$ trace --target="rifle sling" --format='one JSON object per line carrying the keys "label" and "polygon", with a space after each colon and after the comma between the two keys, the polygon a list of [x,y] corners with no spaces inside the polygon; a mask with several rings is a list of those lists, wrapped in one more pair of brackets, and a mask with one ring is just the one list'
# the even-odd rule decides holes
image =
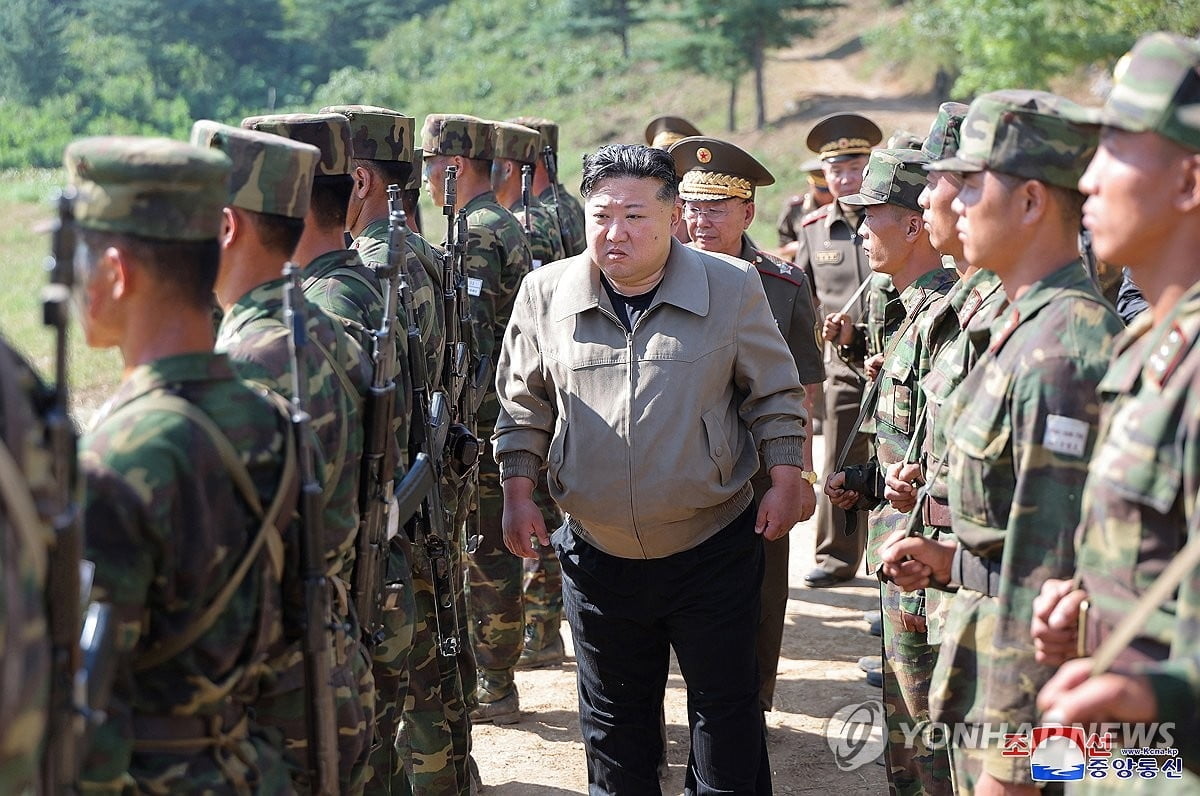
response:
{"label": "rifle sling", "polygon": [[151,669],[178,655],[193,644],[212,627],[226,608],[259,556],[260,551],[266,546],[271,566],[278,572],[282,569],[283,544],[278,523],[289,497],[295,498],[294,490],[286,487],[295,479],[296,467],[295,440],[290,432],[285,434],[285,456],[280,485],[270,506],[265,513],[250,475],[232,443],[205,412],[181,397],[165,393],[157,393],[126,406],[137,406],[139,411],[163,411],[181,415],[202,430],[217,450],[239,493],[262,522],[249,547],[225,584],[202,613],[180,633],[156,646],[141,657],[132,669],[136,672]]}

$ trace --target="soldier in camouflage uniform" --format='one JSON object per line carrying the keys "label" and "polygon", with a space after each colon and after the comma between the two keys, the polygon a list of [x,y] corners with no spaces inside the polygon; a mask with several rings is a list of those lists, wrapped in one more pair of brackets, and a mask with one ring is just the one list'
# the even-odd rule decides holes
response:
{"label": "soldier in camouflage uniform", "polygon": [[[424,153],[420,147],[414,147],[411,160],[411,168],[410,175],[402,193],[403,205],[410,230],[424,235],[419,206],[421,188]],[[441,250],[434,246],[435,251],[441,254]]]}
{"label": "soldier in camouflage uniform", "polygon": [[[427,176],[436,200],[446,165],[458,165],[458,199],[468,225],[466,263],[476,338],[481,355],[495,361],[519,283],[531,268],[530,247],[517,219],[499,204],[491,188],[491,162],[496,154],[496,134],[491,124],[473,117],[435,114],[426,118],[423,133]],[[520,564],[503,544],[500,522],[503,512],[498,467],[490,455],[481,457],[478,508],[479,542],[470,561],[470,613],[479,677],[476,696],[480,706],[472,711],[471,720],[509,722],[520,716],[513,670],[520,654],[524,623],[519,599],[490,599],[487,594],[503,593],[506,582],[512,590],[512,580],[506,576],[492,577],[491,572],[507,572]],[[489,439],[499,409],[491,388],[478,414],[478,437]]]}
{"label": "soldier in camouflage uniform", "polygon": [[52,527],[43,513],[53,483],[51,453],[47,446],[46,425],[41,417],[46,391],[30,366],[0,339],[0,545],[0,682],[20,685],[0,690],[0,790],[6,793],[41,792],[39,770],[45,730],[51,656],[46,613],[47,542]]}
{"label": "soldier in camouflage uniform", "polygon": [[[314,170],[321,153],[315,147],[277,136],[201,120],[193,126],[191,143],[224,152],[234,164],[222,230],[220,267],[214,289],[223,314],[214,350],[229,357],[239,375],[292,399],[289,321],[284,312],[282,269],[302,232]],[[326,573],[333,584],[332,615],[325,621],[344,630],[338,632],[331,674],[335,685],[341,789],[346,793],[362,792],[371,740],[375,700],[373,677],[364,672],[366,652],[346,598],[352,578],[358,521],[358,488],[363,445],[363,402],[370,385],[370,362],[342,326],[310,302],[305,312],[309,339],[303,366],[308,382],[308,410],[319,456],[318,480],[322,488]],[[283,637],[271,648],[261,695],[254,706],[259,722],[282,732],[285,754],[299,790],[312,790],[308,781],[303,652],[300,641],[306,620],[297,536],[285,538]]]}
{"label": "soldier in camouflage uniform", "polygon": [[[671,145],[670,152],[681,175],[680,196],[684,202],[683,215],[694,249],[740,258],[754,266],[761,279],[773,317],[791,353],[806,394],[806,408],[810,405],[825,374],[815,336],[816,320],[812,289],[803,271],[789,263],[753,247],[746,233],[755,215],[754,188],[772,184],[775,178],[756,159],[736,146],[714,138],[686,137]],[[763,542],[765,562],[756,646],[759,674],[759,706],[764,712],[772,709],[788,594],[789,540],[785,538]],[[808,484],[800,498],[807,502],[818,477],[812,469],[811,435],[804,440],[802,474]],[[756,501],[760,502],[771,484],[769,474],[760,470],[751,480]],[[804,519],[815,509],[815,495],[811,496],[812,505]]]}
{"label": "soldier in camouflage uniform", "polygon": [[[873,420],[875,457],[864,465],[856,483],[876,486],[882,469],[908,459],[925,408],[918,385],[925,374],[920,368],[920,353],[928,344],[921,336],[922,324],[955,282],[955,272],[945,269],[925,230],[918,201],[926,182],[924,166],[931,161],[924,153],[909,149],[885,149],[872,152],[859,194],[840,199],[845,205],[866,207],[862,231],[872,270],[889,275],[906,313],[901,324],[887,340],[876,380],[865,399]],[[944,780],[933,777],[936,752],[905,742],[904,729],[929,723],[928,684],[937,648],[927,642],[923,593],[903,595],[893,583],[881,584],[884,701],[889,732],[886,750],[889,782],[897,793],[949,793],[950,781],[943,765]],[[857,493],[848,486],[846,470],[831,476],[825,489],[837,506],[849,508],[856,502],[870,507],[866,559],[869,573],[876,573],[879,546],[890,533],[904,525],[907,515],[884,501],[882,492]]]}
{"label": "soldier in camouflage uniform", "polygon": [[[522,606],[524,628],[522,648],[516,668],[538,668],[559,664],[566,654],[560,632],[562,617],[561,572],[553,547],[539,547],[539,559],[493,560],[498,569],[475,580],[503,583],[504,587],[485,598],[491,612],[511,613],[499,607],[499,603],[519,601]],[[566,257],[555,213],[531,195],[528,215],[523,206],[521,167],[526,164],[531,165],[535,178],[540,169],[539,133],[534,129],[508,122],[493,122],[496,130],[496,157],[493,162],[492,182],[498,201],[509,209],[528,233],[533,269]],[[535,500],[541,508],[548,527],[557,527],[562,521],[561,514],[550,497],[547,486],[542,482],[535,491]]]}
{"label": "soldier in camouflage uniform", "polygon": [[[1086,653],[1093,653],[1192,536],[1200,482],[1200,264],[1200,63],[1200,42],[1173,34],[1157,33],[1142,38],[1118,67],[1111,92],[1097,119],[1104,124],[1099,150],[1078,185],[1088,197],[1084,219],[1099,258],[1127,264],[1152,306],[1118,341],[1115,360],[1101,383],[1102,423],[1083,495],[1083,517],[1076,534],[1076,582],[1047,581],[1037,602],[1033,629],[1039,660],[1056,665],[1077,654],[1081,630]],[[1042,690],[1038,701],[1047,718],[1072,722],[1174,722],[1174,742],[1187,766],[1179,780],[1169,781],[1161,771],[1155,779],[1085,779],[1081,792],[1195,793],[1200,782],[1200,751],[1197,747],[1197,695],[1200,691],[1200,579],[1194,569],[1169,601],[1160,605],[1108,673],[1089,680],[1092,659],[1068,661]],[[1079,605],[1086,598],[1091,605],[1081,620]],[[1116,744],[1130,745],[1118,733]]]}
{"label": "soldier in camouflage uniform", "polygon": [[[397,754],[397,737],[410,685],[409,655],[415,644],[416,621],[415,580],[425,577],[413,565],[415,551],[406,533],[392,538],[387,563],[387,601],[381,615],[385,636],[372,650],[377,691],[377,720],[379,744],[372,758],[373,781],[368,785],[368,793],[410,792],[403,754]],[[350,248],[358,251],[365,264],[372,269],[388,265],[388,185],[407,185],[412,176],[414,141],[413,119],[388,109],[366,106],[330,106],[321,111],[341,113],[351,121],[354,188],[347,215],[347,228],[355,237]],[[412,292],[412,305],[421,335],[429,392],[436,388],[441,375],[445,343],[445,311],[442,293],[443,254],[417,233],[409,232],[404,267]],[[422,632],[428,632],[429,623],[421,623]],[[399,442],[407,448],[409,439]],[[409,369],[405,361],[399,368]]]}
{"label": "soldier in camouflage uniform", "polygon": [[[552,183],[548,172],[545,168],[535,171],[533,189],[539,201],[557,216],[566,256],[573,256],[583,252],[586,247],[585,227],[586,222],[582,205],[576,197],[568,191],[560,181]],[[507,120],[537,130],[540,135],[539,152],[549,149],[555,159],[559,154],[559,129],[556,123],[548,119],[526,116]]]}
{"label": "soldier in camouflage uniform", "polygon": [[[884,571],[904,590],[949,584],[958,588],[951,601],[929,693],[932,720],[967,726],[1036,723],[1035,696],[1052,672],[1034,660],[1030,630],[1033,601],[1046,578],[1067,576],[1075,564],[1070,530],[1078,522],[1081,491],[1100,413],[1093,394],[1106,368],[1120,320],[1098,292],[1078,256],[1077,239],[1082,198],[1073,188],[1095,148],[1095,128],[1070,121],[1074,103],[1044,92],[1002,91],[977,97],[966,114],[958,156],[930,166],[963,173],[964,184],[954,204],[968,262],[997,273],[1012,304],[994,326],[987,350],[947,402],[945,427],[952,428],[945,466],[955,542],[894,535],[883,548]],[[962,794],[988,789],[1035,793],[1028,759],[1001,756],[1001,747],[982,738],[976,744],[967,739],[951,749],[955,789]]]}
{"label": "soldier in camouflage uniform", "polygon": [[789,261],[793,260],[799,246],[800,228],[803,217],[834,201],[827,182],[819,159],[813,158],[801,164],[800,168],[805,174],[808,187],[804,194],[791,195],[780,214],[776,224],[780,250],[779,256]]}
{"label": "soldier in camouflage uniform", "polygon": [[[838,312],[871,273],[855,232],[860,221],[857,212],[834,201],[803,218],[795,264],[805,270],[814,287],[821,307],[819,317]],[[855,193],[861,185],[861,175],[870,151],[883,137],[878,127],[868,119],[854,114],[835,114],[818,121],[807,138],[809,149],[819,153],[831,192],[835,198]],[[842,361],[831,342],[826,346],[825,421],[825,464],[820,470],[827,475],[834,470],[840,451],[857,432],[856,423],[863,391],[860,361]],[[846,533],[848,515],[819,496],[817,515],[816,567],[804,577],[809,587],[829,587],[853,578],[864,549],[866,533]],[[859,435],[850,449],[850,460],[864,461],[869,457],[866,438]],[[866,301],[861,298],[848,311],[852,320],[859,321],[865,316]],[[853,521],[863,531],[865,516],[859,514]]]}
{"label": "soldier in camouflage uniform", "polygon": [[287,793],[292,791],[277,739],[265,733],[249,710],[267,648],[280,633],[281,537],[295,532],[292,522],[299,487],[289,418],[280,398],[236,377],[228,357],[213,353],[212,292],[218,261],[217,241],[231,164],[225,155],[165,139],[112,137],[78,140],[67,148],[63,162],[77,193],[73,211],[81,231],[76,266],[83,332],[89,347],[119,347],[125,366],[122,381],[81,443],[81,463],[86,481],[87,557],[95,563],[96,598],[112,604],[119,656],[113,694],[82,771],[85,790],[166,794],[180,792]]}

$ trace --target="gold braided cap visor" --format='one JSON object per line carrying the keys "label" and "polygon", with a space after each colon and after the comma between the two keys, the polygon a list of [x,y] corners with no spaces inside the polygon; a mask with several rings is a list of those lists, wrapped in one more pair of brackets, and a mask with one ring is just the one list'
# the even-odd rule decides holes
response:
{"label": "gold braided cap visor", "polygon": [[730,198],[751,199],[753,195],[753,185],[748,179],[714,172],[691,170],[682,177],[679,188],[679,196],[686,201],[716,200]]}
{"label": "gold braided cap visor", "polygon": [[836,157],[856,155],[869,155],[872,149],[872,145],[868,140],[859,138],[847,138],[843,137],[827,143],[820,148],[819,159],[824,161]]}

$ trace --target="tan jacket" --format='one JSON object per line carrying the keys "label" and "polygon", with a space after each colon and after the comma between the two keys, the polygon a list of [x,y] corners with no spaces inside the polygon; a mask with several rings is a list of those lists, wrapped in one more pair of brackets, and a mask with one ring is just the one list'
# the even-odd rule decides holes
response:
{"label": "tan jacket", "polygon": [[493,440],[503,479],[519,474],[536,480],[542,462],[547,462],[549,489],[574,531],[608,554],[629,558],[659,558],[696,546],[728,524],[751,502],[750,478],[758,468],[758,450],[766,468],[780,464],[801,466],[806,417],[795,363],[772,317],[759,276],[747,264],[718,259],[673,242],[664,275],[652,304],[629,335],[619,322],[587,253],[549,265],[526,275],[517,296],[497,368],[497,392],[501,407]]}

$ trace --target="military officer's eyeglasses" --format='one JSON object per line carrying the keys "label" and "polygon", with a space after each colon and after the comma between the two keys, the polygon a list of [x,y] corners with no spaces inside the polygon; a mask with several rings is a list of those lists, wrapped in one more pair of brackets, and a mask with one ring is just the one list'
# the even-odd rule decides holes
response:
{"label": "military officer's eyeglasses", "polygon": [[685,217],[693,219],[705,217],[711,222],[718,223],[729,217],[732,210],[728,202],[706,202],[702,203],[684,202],[683,213]]}

